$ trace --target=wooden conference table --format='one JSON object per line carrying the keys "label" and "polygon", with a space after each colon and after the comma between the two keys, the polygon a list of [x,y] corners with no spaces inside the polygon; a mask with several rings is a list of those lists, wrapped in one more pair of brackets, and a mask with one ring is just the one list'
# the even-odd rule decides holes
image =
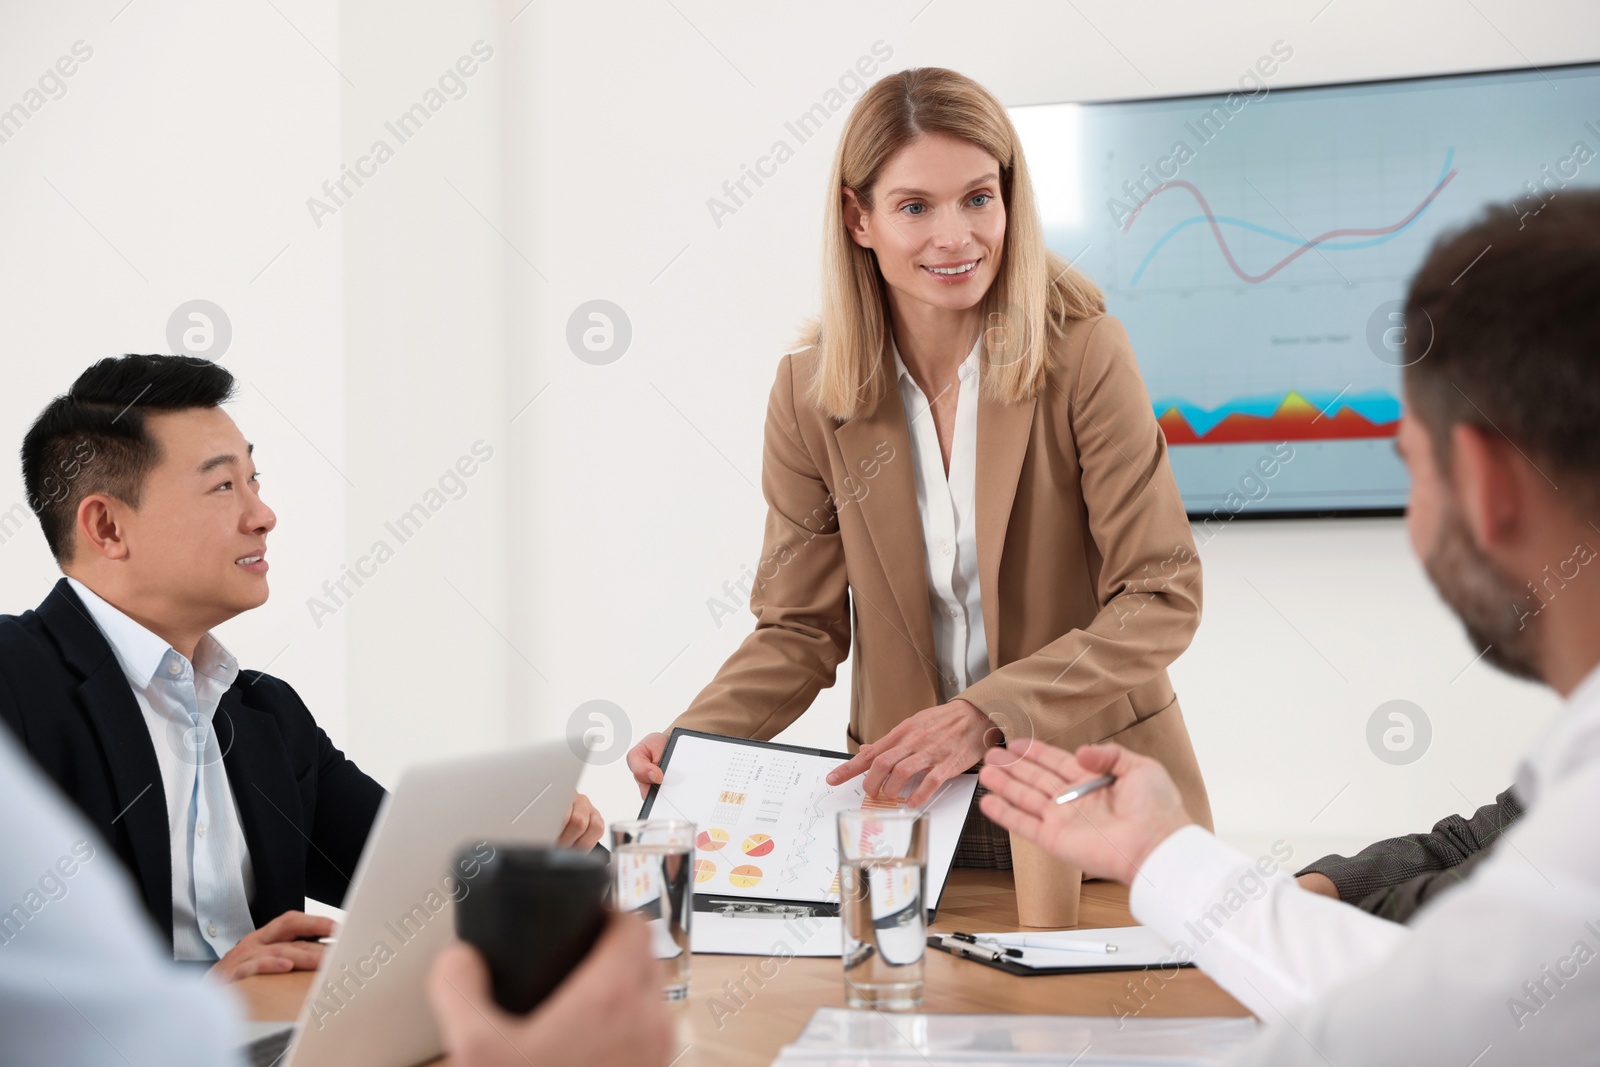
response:
{"label": "wooden conference table", "polygon": [[[791,958],[780,962],[766,957],[697,955],[693,958],[690,996],[672,1009],[679,1015],[675,1067],[726,1067],[770,1064],[782,1047],[795,1039],[818,1007],[844,1007],[844,986],[838,958]],[[933,1013],[990,1013],[1116,1015],[1120,1005],[1143,1016],[1246,1016],[1247,1010],[1196,969],[1017,977],[933,949],[928,950],[923,1011]],[[1010,871],[951,870],[933,933],[981,929],[1016,929],[1016,911]],[[294,1020],[311,981],[312,971],[248,978],[238,985],[253,1020]],[[1107,882],[1087,882],[1082,890],[1080,925],[1087,928],[1131,925],[1126,888]],[[741,982],[754,993],[738,1011],[723,986],[726,981]],[[1130,979],[1142,985],[1138,999],[1129,988]]]}

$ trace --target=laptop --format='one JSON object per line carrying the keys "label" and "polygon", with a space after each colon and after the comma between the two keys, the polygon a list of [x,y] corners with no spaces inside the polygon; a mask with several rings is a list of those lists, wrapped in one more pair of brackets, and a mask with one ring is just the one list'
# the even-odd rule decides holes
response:
{"label": "laptop", "polygon": [[[406,770],[385,800],[355,872],[343,923],[326,951],[295,1025],[257,1038],[247,1046],[248,1062],[286,1067],[407,1067],[443,1054],[440,1038],[425,992],[425,979],[437,953],[454,937],[454,904],[469,895],[480,864],[504,845],[553,845],[565,821],[583,764],[563,741],[415,766]],[[468,854],[465,865],[456,860],[464,848]]]}

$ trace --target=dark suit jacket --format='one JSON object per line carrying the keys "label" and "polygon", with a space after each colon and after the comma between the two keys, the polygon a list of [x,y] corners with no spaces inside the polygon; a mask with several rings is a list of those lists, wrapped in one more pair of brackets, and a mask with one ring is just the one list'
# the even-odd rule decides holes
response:
{"label": "dark suit jacket", "polygon": [[1524,807],[1509,787],[1468,819],[1454,813],[1437,823],[1429,834],[1414,834],[1378,842],[1351,857],[1328,855],[1296,873],[1321,873],[1334,883],[1342,899],[1366,911],[1395,922],[1408,922],[1439,893],[1464,880],[1477,865],[1488,857],[1502,833],[1524,813]]}
{"label": "dark suit jacket", "polygon": [[[170,947],[172,940],[172,881],[168,819],[156,752],[141,709],[113,651],[66,580],[59,581],[37,610],[0,618],[0,719],[109,843],[132,874],[147,909]],[[256,887],[251,913],[257,928],[286,910],[303,908],[307,895],[336,906],[341,904],[385,791],[334,746],[288,683],[244,669],[221,699],[214,721],[225,767],[251,857]]]}

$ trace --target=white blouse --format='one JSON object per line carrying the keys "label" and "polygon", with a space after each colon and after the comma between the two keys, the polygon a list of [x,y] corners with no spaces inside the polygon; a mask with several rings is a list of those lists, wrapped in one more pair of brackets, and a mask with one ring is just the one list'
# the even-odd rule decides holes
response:
{"label": "white blouse", "polygon": [[979,339],[958,370],[956,411],[947,477],[929,402],[904,364],[891,335],[897,382],[908,422],[916,487],[916,496],[926,555],[932,627],[941,681],[941,700],[947,702],[990,672],[978,574],[975,503]]}

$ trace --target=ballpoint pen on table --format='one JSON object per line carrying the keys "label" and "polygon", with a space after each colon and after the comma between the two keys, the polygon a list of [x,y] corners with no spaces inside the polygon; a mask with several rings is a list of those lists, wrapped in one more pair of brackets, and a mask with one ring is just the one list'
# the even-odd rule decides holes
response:
{"label": "ballpoint pen on table", "polygon": [[[1108,943],[1090,942],[1063,942],[1055,944],[1028,945],[1024,947],[1024,955],[1069,953],[1076,954],[1108,954],[1117,952],[1116,946]],[[996,943],[1008,948],[1002,943]]]}
{"label": "ballpoint pen on table", "polygon": [[1115,953],[1118,947],[1111,943],[1084,940],[1061,935],[1041,934],[1019,934],[977,935],[959,932],[948,936],[964,942],[987,944],[1005,948],[1098,953]]}

